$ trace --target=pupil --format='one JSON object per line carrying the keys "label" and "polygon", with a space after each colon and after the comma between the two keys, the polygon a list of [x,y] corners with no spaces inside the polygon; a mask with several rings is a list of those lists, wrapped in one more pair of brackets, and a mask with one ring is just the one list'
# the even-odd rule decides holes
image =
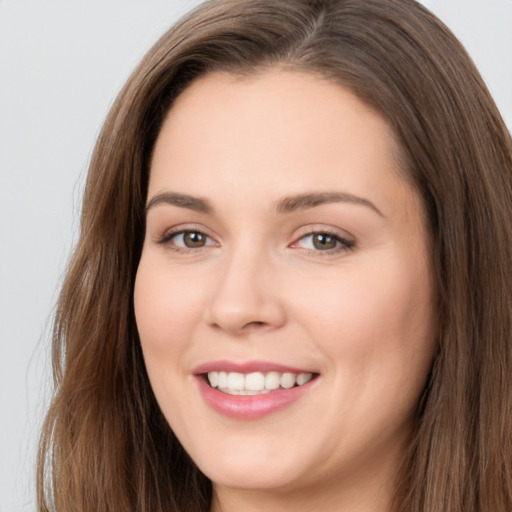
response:
{"label": "pupil", "polygon": [[204,246],[205,240],[205,238],[203,234],[196,232],[187,232],[184,237],[184,241],[186,246],[189,247],[200,247]]}
{"label": "pupil", "polygon": [[325,250],[332,249],[336,247],[336,241],[335,237],[325,234],[318,234],[314,236],[313,242],[315,249]]}

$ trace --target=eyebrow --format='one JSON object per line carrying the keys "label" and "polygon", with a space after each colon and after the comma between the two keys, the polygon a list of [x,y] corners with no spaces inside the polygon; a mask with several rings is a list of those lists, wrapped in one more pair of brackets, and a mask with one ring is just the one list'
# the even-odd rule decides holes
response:
{"label": "eyebrow", "polygon": [[145,209],[146,214],[153,207],[160,204],[167,204],[196,211],[202,213],[209,214],[213,212],[213,208],[211,204],[208,200],[184,194],[169,192],[165,192],[153,196],[146,206]]}
{"label": "eyebrow", "polygon": [[[318,192],[316,193],[308,193],[288,196],[277,202],[275,208],[278,213],[289,213],[316,207],[325,204],[343,202],[368,207],[379,215],[384,217],[381,211],[370,201],[355,195],[341,192]],[[165,192],[154,195],[145,207],[146,214],[152,208],[160,204],[167,204],[195,211],[206,214],[210,214],[215,211],[209,200],[180,193],[170,192]]]}
{"label": "eyebrow", "polygon": [[309,193],[290,196],[280,200],[277,204],[277,211],[281,213],[287,213],[316,207],[324,204],[342,202],[368,207],[379,215],[384,217],[381,211],[370,201],[364,198],[352,194],[340,192],[320,192],[318,193]]}

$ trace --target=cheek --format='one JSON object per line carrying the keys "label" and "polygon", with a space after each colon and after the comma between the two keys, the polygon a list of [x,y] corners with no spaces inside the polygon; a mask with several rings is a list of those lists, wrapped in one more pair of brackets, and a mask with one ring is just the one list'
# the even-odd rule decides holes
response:
{"label": "cheek", "polygon": [[198,323],[202,313],[202,302],[201,291],[198,287],[179,279],[179,275],[170,271],[165,267],[143,255],[136,276],[134,295],[134,304],[136,321],[143,350],[147,359],[148,355],[162,357],[173,354],[183,349],[190,337],[191,332]]}
{"label": "cheek", "polygon": [[332,381],[332,388],[340,391],[333,400],[339,400],[339,409],[352,427],[364,431],[372,438],[376,439],[396,431],[398,427],[408,428],[414,409],[425,383],[433,357],[435,345],[430,284],[428,278],[427,267],[420,269],[399,259],[391,259],[387,262],[357,271],[346,271],[335,286],[327,281],[323,285],[324,293],[311,294],[301,313],[302,318],[307,318],[307,310],[316,312],[310,318],[308,328],[318,348],[329,362],[329,377]]}
{"label": "cheek", "polygon": [[134,305],[136,322],[145,364],[152,389],[163,413],[170,425],[180,424],[181,420],[180,411],[186,411],[189,405],[182,387],[183,377],[187,375],[184,363],[193,338],[193,332],[199,321],[202,310],[200,306],[201,298],[196,287],[188,285],[175,274],[171,273],[168,265],[151,256],[147,257],[142,256],[137,273],[134,292]]}
{"label": "cheek", "polygon": [[402,259],[392,255],[376,264],[368,265],[355,265],[350,268],[340,269],[339,276],[317,276],[313,286],[303,283],[304,289],[298,290],[296,296],[303,298],[296,303],[298,310],[297,317],[308,323],[308,330],[324,352],[334,358],[345,358],[349,356],[352,364],[367,366],[369,361],[380,357],[381,364],[415,356],[419,351],[423,357],[432,350],[433,338],[432,298],[431,287],[428,277],[428,268],[426,264],[410,264],[416,260],[408,258]]}

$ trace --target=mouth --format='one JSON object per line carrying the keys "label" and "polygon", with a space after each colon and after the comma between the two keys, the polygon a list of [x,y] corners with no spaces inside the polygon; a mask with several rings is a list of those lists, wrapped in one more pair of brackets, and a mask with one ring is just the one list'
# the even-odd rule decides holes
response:
{"label": "mouth", "polygon": [[310,394],[320,380],[320,374],[304,368],[295,368],[270,362],[258,361],[235,362],[222,360],[202,364],[193,371],[200,394],[207,405],[218,414],[239,420],[252,420],[262,418],[291,406],[294,402],[301,401],[302,397]]}
{"label": "mouth", "polygon": [[239,372],[217,371],[211,371],[201,375],[211,388],[230,395],[241,395],[250,396],[266,394],[272,391],[288,390],[293,388],[302,386],[318,376],[318,374],[312,373],[304,373],[282,372],[275,371],[263,372],[258,371],[244,374]]}

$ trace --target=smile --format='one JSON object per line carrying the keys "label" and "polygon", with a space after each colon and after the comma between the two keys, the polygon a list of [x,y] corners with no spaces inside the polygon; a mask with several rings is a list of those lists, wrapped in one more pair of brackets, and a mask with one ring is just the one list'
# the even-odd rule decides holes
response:
{"label": "smile", "polygon": [[301,386],[310,381],[313,377],[313,373],[297,373],[272,371],[268,372],[254,372],[246,374],[237,372],[215,371],[211,371],[206,374],[208,382],[212,388],[216,388],[221,392],[232,395],[258,395],[281,389],[290,389],[297,386]]}
{"label": "smile", "polygon": [[239,420],[252,420],[259,419],[288,407],[302,398],[321,380],[319,373],[260,361],[255,361],[243,363],[236,363],[225,361],[216,361],[202,365],[193,371],[199,392],[207,406],[220,415]]}

